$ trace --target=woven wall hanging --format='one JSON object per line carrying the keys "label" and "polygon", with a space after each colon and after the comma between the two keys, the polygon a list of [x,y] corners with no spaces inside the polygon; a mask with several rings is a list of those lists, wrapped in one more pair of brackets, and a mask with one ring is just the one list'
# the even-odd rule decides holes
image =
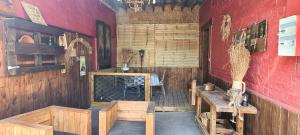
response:
{"label": "woven wall hanging", "polygon": [[224,14],[222,23],[221,28],[222,40],[225,41],[227,40],[230,35],[231,28],[232,22],[231,24],[231,19],[230,15],[226,14],[228,15],[225,15]]}

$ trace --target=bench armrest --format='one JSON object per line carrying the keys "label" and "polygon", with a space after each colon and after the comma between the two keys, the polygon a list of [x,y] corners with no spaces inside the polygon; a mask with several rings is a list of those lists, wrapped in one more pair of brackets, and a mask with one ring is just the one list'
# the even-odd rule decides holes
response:
{"label": "bench armrest", "polygon": [[146,119],[146,135],[154,135],[155,133],[155,103],[153,102],[149,102],[147,110]]}
{"label": "bench armrest", "polygon": [[30,135],[34,134],[43,135],[53,135],[53,127],[39,124],[33,124],[23,121],[12,119],[6,119],[1,121],[0,122],[0,134],[3,135]]}
{"label": "bench armrest", "polygon": [[117,115],[118,109],[117,101],[112,101],[110,105],[105,108],[101,109],[99,112],[99,133],[102,135],[107,135],[117,119]]}

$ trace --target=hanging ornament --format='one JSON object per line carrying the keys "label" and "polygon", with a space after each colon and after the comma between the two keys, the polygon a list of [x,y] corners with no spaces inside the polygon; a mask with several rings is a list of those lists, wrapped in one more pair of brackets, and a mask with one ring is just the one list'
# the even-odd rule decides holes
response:
{"label": "hanging ornament", "polygon": [[225,41],[227,40],[229,36],[231,31],[231,27],[232,23],[231,24],[231,19],[230,15],[226,14],[228,15],[225,15],[224,14],[222,23],[221,28],[222,40]]}

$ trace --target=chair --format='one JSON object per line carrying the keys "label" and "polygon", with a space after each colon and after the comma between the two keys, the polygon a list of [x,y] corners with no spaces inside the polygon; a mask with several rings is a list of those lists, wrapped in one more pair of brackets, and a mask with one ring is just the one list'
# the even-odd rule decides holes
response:
{"label": "chair", "polygon": [[[164,82],[166,71],[165,69],[163,72],[163,74],[161,78],[161,79],[158,84],[153,83],[155,84],[152,83],[150,89],[151,98],[152,96],[153,91],[152,93],[152,87],[156,87],[157,86],[161,87],[162,92],[164,97],[165,97],[166,94],[164,86]],[[152,77],[154,76],[151,76],[151,81],[153,78]]]}
{"label": "chair", "polygon": [[[140,122],[145,122],[146,129],[145,134],[146,135],[154,135],[155,133],[155,106],[154,102],[136,101],[112,101],[108,106],[104,108],[99,111],[99,130],[100,135],[107,135],[111,130],[117,121]],[[122,130],[126,130],[128,129],[124,129]]]}
{"label": "chair", "polygon": [[139,77],[137,76],[129,76],[131,77],[126,77],[124,78],[125,84],[123,85],[125,85],[123,93],[124,98],[126,98],[127,89],[130,88],[135,88],[137,92],[136,92],[138,95],[139,98],[141,95],[141,93],[140,84],[138,80],[139,80]]}

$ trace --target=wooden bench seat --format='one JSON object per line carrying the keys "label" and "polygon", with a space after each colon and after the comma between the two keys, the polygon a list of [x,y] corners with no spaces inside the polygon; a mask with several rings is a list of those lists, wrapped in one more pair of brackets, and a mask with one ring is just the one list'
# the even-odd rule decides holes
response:
{"label": "wooden bench seat", "polygon": [[112,101],[110,105],[103,109],[99,111],[99,128],[100,132],[98,132],[102,135],[104,135],[108,134],[114,125],[116,121],[120,120],[125,121],[136,121],[145,122],[146,129],[145,134],[148,135],[154,135],[155,129],[155,106],[154,102],[134,101]]}
{"label": "wooden bench seat", "polygon": [[5,119],[0,121],[0,134],[3,135],[51,135],[63,133],[67,134],[86,135],[91,135],[91,110],[77,109],[64,107],[54,106],[49,107],[45,108],[19,115]]}

